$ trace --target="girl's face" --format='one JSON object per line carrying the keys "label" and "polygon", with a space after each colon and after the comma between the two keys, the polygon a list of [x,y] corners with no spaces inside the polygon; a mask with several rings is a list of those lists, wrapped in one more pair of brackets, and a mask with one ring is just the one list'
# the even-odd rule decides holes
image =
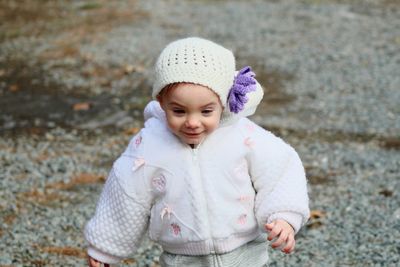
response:
{"label": "girl's face", "polygon": [[167,89],[158,96],[158,100],[162,108],[165,112],[168,125],[171,131],[186,144],[192,144],[197,145],[208,135],[218,127],[223,109],[218,96],[211,90],[204,86],[188,83],[179,83]]}

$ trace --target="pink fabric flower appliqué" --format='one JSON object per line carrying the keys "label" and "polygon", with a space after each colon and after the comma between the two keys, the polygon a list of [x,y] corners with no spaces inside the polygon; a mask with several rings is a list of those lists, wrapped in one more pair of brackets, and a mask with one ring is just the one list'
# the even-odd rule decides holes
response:
{"label": "pink fabric flower appliqu\u00e9", "polygon": [[140,167],[141,166],[145,164],[145,160],[142,158],[138,158],[134,160],[134,164],[132,168],[132,171],[134,171]]}
{"label": "pink fabric flower appliqu\u00e9", "polygon": [[241,225],[242,225],[246,224],[247,220],[247,214],[243,214],[238,218],[237,223]]}
{"label": "pink fabric flower appliqu\u00e9", "polygon": [[244,159],[239,163],[238,164],[234,170],[235,175],[240,178],[244,178],[247,179],[248,177],[248,165],[246,160]]}
{"label": "pink fabric flower appliqu\u00e9", "polygon": [[165,191],[166,185],[166,179],[164,175],[163,174],[159,174],[161,175],[152,178],[152,185],[156,191],[161,192],[161,193]]}
{"label": "pink fabric flower appliqu\u00e9", "polygon": [[248,131],[250,132],[254,132],[255,128],[256,127],[252,124],[248,123],[249,124],[245,124],[247,125],[245,126]]}
{"label": "pink fabric flower appliqu\u00e9", "polygon": [[169,205],[165,205],[165,206],[161,212],[160,217],[161,215],[161,220],[163,220],[165,215],[167,215],[169,220],[171,219],[172,209]]}
{"label": "pink fabric flower appliqu\u00e9", "polygon": [[136,148],[141,144],[142,140],[142,136],[140,136],[135,139],[135,144]]}
{"label": "pink fabric flower appliqu\u00e9", "polygon": [[239,201],[242,202],[246,202],[250,201],[252,197],[249,195],[242,195],[239,197]]}
{"label": "pink fabric flower appliqu\u00e9", "polygon": [[252,208],[252,201],[253,197],[250,195],[241,195],[238,199],[240,203],[246,207],[248,209]]}
{"label": "pink fabric flower appliqu\u00e9", "polygon": [[250,139],[252,138],[248,137],[244,140],[244,144],[249,147],[251,148],[254,144],[254,142]]}
{"label": "pink fabric flower appliqu\u00e9", "polygon": [[176,236],[180,234],[181,230],[180,226],[176,223],[172,223],[171,225],[172,231],[172,233]]}

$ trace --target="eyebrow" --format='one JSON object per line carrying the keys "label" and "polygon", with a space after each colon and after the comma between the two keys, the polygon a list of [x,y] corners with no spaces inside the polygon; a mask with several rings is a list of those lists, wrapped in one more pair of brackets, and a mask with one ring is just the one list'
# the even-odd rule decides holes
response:
{"label": "eyebrow", "polygon": [[210,107],[214,107],[218,105],[217,104],[216,102],[211,102],[201,107],[202,108]]}
{"label": "eyebrow", "polygon": [[[208,103],[200,107],[201,108],[213,107],[217,106],[217,103],[213,101],[213,102]],[[171,102],[170,103],[169,101],[168,106],[173,106],[173,105],[181,107],[185,107],[185,106],[180,104],[180,103],[173,101]]]}
{"label": "eyebrow", "polygon": [[171,102],[170,103],[169,101],[168,106],[175,106],[173,105],[177,106],[182,107],[184,106],[174,101]]}

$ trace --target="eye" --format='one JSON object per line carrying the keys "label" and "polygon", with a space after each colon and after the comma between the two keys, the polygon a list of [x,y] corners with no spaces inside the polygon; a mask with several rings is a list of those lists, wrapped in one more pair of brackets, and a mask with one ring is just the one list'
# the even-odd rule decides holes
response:
{"label": "eye", "polygon": [[202,114],[205,115],[210,115],[213,111],[213,109],[206,109],[202,111]]}
{"label": "eye", "polygon": [[174,114],[176,114],[181,115],[185,113],[186,112],[182,109],[174,109],[172,110]]}

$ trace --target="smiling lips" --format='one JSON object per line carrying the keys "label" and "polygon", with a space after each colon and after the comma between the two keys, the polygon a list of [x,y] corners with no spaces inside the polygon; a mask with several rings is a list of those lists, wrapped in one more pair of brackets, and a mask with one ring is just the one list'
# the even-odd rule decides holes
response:
{"label": "smiling lips", "polygon": [[193,138],[198,137],[203,133],[199,132],[201,133],[193,133],[183,132],[183,133],[185,136]]}

